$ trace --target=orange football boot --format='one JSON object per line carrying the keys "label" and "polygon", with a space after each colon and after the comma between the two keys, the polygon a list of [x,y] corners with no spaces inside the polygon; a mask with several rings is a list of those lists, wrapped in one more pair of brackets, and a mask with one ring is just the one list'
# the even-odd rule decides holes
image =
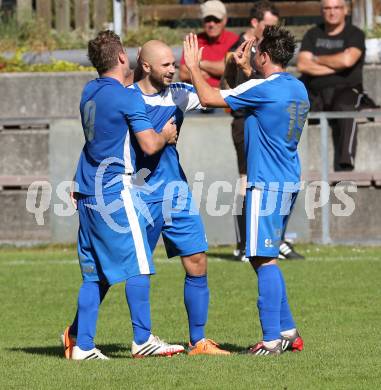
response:
{"label": "orange football boot", "polygon": [[76,344],[76,339],[69,335],[70,327],[71,326],[69,326],[65,328],[64,332],[61,336],[62,346],[63,344],[64,350],[64,355],[66,359],[71,359],[73,349]]}
{"label": "orange football boot", "polygon": [[218,344],[214,341],[210,339],[202,339],[199,341],[193,346],[189,343],[189,347],[190,349],[188,353],[188,355],[192,356],[195,355],[228,355],[232,354],[228,351],[219,348],[219,344]]}

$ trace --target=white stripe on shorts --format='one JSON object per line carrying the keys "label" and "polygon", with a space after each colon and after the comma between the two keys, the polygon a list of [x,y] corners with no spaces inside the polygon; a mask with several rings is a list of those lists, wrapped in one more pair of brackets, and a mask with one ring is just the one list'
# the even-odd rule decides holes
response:
{"label": "white stripe on shorts", "polygon": [[256,256],[257,252],[258,229],[259,214],[260,208],[261,194],[261,190],[257,189],[258,188],[253,188],[251,192],[252,192],[251,204],[250,215],[250,256]]}
{"label": "white stripe on shorts", "polygon": [[128,221],[130,226],[133,239],[135,246],[138,263],[141,274],[150,274],[150,271],[148,261],[141,229],[136,212],[130,192],[128,188],[125,188],[121,193],[123,199]]}

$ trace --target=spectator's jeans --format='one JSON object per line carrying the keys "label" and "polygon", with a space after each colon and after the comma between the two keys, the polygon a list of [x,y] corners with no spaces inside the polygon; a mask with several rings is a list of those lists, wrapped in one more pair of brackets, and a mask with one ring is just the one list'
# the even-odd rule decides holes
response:
{"label": "spectator's jeans", "polygon": [[[329,121],[332,129],[333,142],[334,146],[334,171],[353,170],[357,143],[357,125],[355,119],[337,119]],[[309,90],[309,95],[311,106],[311,111],[354,111],[359,109],[361,101],[362,93],[358,93],[362,91],[361,85],[357,87],[343,87],[337,88],[331,87],[322,89],[318,91]]]}

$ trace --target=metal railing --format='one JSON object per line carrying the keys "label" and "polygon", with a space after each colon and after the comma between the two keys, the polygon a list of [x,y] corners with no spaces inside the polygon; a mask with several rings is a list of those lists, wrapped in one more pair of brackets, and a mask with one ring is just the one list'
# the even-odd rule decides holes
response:
{"label": "metal railing", "polygon": [[[308,118],[311,119],[318,119],[320,122],[320,133],[321,167],[321,181],[327,183],[329,180],[329,171],[328,148],[328,131],[329,127],[328,122],[329,119],[346,119],[351,118],[355,119],[362,118],[374,118],[381,117],[381,110],[365,110],[361,111],[348,111],[314,112],[310,112]],[[328,244],[332,242],[330,236],[330,203],[328,202],[322,206],[322,244]]]}

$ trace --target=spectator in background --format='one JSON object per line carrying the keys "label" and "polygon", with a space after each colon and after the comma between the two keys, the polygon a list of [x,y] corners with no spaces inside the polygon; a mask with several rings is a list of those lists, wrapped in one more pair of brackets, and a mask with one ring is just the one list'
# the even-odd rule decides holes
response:
{"label": "spectator in background", "polygon": [[[227,19],[227,14],[225,5],[221,1],[215,0],[210,0],[200,5],[204,31],[197,35],[199,46],[204,48],[202,58],[200,65],[203,76],[209,84],[214,87],[219,87],[221,77],[224,73],[225,65],[224,61],[225,55],[230,48],[239,38],[237,34],[225,30]],[[184,59],[182,55],[179,71],[180,81],[191,82],[190,75],[185,65]]]}
{"label": "spectator in background", "polygon": [[[309,30],[304,36],[297,62],[298,70],[303,74],[302,79],[308,90],[312,111],[347,111],[359,109],[363,95],[362,78],[362,71],[365,54],[365,37],[362,31],[345,20],[348,10],[345,0],[322,0],[321,9],[324,23]],[[339,119],[330,121],[332,129],[334,148],[334,171],[346,171],[353,170],[356,150],[357,126],[355,119]]]}

